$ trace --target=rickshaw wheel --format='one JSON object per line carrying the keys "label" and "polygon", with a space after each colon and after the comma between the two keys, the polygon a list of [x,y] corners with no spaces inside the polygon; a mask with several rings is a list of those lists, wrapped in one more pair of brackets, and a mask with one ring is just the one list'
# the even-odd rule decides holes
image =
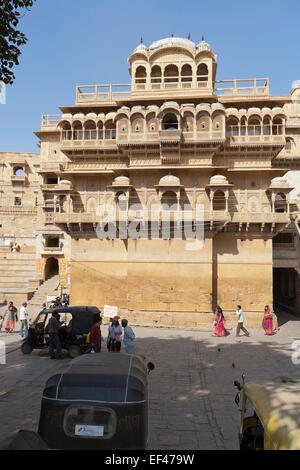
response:
{"label": "rickshaw wheel", "polygon": [[81,354],[80,347],[76,345],[71,345],[68,350],[68,353],[71,358],[75,358],[79,356]]}
{"label": "rickshaw wheel", "polygon": [[28,342],[24,342],[21,347],[21,352],[22,350],[23,354],[29,354],[31,353],[33,349],[32,344],[31,346]]}

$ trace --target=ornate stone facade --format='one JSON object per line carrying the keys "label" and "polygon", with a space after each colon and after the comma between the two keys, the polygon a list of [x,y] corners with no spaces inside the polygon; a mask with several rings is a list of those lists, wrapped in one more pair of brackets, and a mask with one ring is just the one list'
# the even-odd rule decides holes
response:
{"label": "ornate stone facade", "polygon": [[[290,192],[292,188],[283,178],[287,170],[300,168],[300,106],[295,97],[300,87],[296,85],[289,96],[270,96],[268,79],[216,81],[217,57],[204,39],[198,45],[184,38],[168,38],[153,43],[150,47],[140,44],[129,58],[131,85],[99,85],[76,88],[76,105],[62,108],[62,115],[43,116],[41,130],[37,133],[41,145],[37,210],[36,241],[37,278],[40,282],[56,263],[48,258],[56,258],[62,286],[71,285],[71,300],[73,304],[117,305],[130,320],[142,323],[190,326],[211,325],[211,314],[217,303],[221,305],[230,321],[237,304],[241,304],[250,323],[259,324],[264,305],[273,302],[273,278],[272,239],[289,225],[291,219]],[[201,205],[204,224],[204,243],[200,249],[191,248],[195,240],[174,236],[176,225],[171,215],[171,229],[167,236],[162,233],[162,218],[159,214],[156,237],[151,237],[149,232],[150,222],[144,225],[139,239],[121,236],[121,215],[130,223],[132,204],[141,204],[149,221],[153,219],[152,207],[173,206],[182,217],[186,206],[190,207],[193,229],[197,223],[196,208]],[[103,220],[103,210],[108,204],[115,209],[115,235],[106,240],[97,237],[97,224]]]}

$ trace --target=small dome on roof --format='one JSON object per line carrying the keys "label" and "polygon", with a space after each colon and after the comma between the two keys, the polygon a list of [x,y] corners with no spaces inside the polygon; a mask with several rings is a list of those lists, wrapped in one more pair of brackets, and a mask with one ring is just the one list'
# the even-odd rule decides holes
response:
{"label": "small dome on roof", "polygon": [[148,48],[142,43],[140,44],[134,49],[134,53],[138,53],[139,52],[143,53],[147,53],[148,49]]}
{"label": "small dome on roof", "polygon": [[171,36],[171,37],[166,38],[155,41],[150,45],[149,50],[151,51],[157,49],[161,47],[170,46],[181,46],[194,50],[196,49],[196,44],[192,41],[189,39]]}
{"label": "small dome on roof", "polygon": [[212,49],[210,45],[206,42],[205,43],[204,37],[202,37],[202,41],[197,45],[197,50],[200,51],[211,51]]}
{"label": "small dome on roof", "polygon": [[129,186],[130,184],[130,179],[128,177],[124,176],[119,176],[115,178],[112,184],[115,185],[122,185],[127,186],[125,185]]}
{"label": "small dome on roof", "polygon": [[228,181],[226,177],[222,175],[215,175],[210,178],[210,184],[213,185],[227,185],[228,183]]}
{"label": "small dome on roof", "polygon": [[173,175],[167,175],[163,177],[162,177],[159,182],[159,185],[164,186],[180,186],[180,179],[177,177]]}
{"label": "small dome on roof", "polygon": [[288,187],[289,185],[287,181],[284,177],[276,177],[271,180],[271,187],[276,187],[274,188],[281,187]]}
{"label": "small dome on roof", "polygon": [[64,179],[65,180],[60,180],[59,184],[61,185],[65,185],[72,186],[72,182],[68,180]]}

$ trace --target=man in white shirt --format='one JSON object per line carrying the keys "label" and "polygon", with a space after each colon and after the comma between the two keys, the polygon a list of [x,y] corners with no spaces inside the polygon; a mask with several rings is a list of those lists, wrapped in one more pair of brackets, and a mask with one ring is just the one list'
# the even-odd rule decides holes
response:
{"label": "man in white shirt", "polygon": [[239,337],[240,335],[240,330],[242,330],[245,334],[246,336],[250,336],[249,332],[246,329],[243,325],[244,319],[244,317],[242,309],[240,305],[239,306],[238,304],[236,313],[238,317],[238,322],[236,332],[236,336]]}
{"label": "man in white shirt", "polygon": [[27,302],[23,302],[19,313],[20,313],[19,317],[21,325],[20,330],[20,336],[26,338],[28,334],[28,321],[27,319],[28,315],[27,306]]}

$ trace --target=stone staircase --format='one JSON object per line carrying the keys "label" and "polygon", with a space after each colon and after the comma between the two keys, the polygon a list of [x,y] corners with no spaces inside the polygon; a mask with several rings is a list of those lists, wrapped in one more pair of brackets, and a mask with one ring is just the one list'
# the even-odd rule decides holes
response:
{"label": "stone staircase", "polygon": [[46,299],[48,294],[56,294],[58,297],[60,293],[58,290],[59,286],[59,275],[55,275],[50,278],[41,285],[39,287],[36,291],[33,296],[28,302],[27,308],[29,315],[29,317],[32,321],[43,308],[43,303],[46,303]]}
{"label": "stone staircase", "polygon": [[36,256],[35,251],[31,250],[11,251],[11,248],[7,246],[0,246],[0,302],[8,302],[11,300],[16,304],[28,299],[32,296],[38,285],[36,281]]}

